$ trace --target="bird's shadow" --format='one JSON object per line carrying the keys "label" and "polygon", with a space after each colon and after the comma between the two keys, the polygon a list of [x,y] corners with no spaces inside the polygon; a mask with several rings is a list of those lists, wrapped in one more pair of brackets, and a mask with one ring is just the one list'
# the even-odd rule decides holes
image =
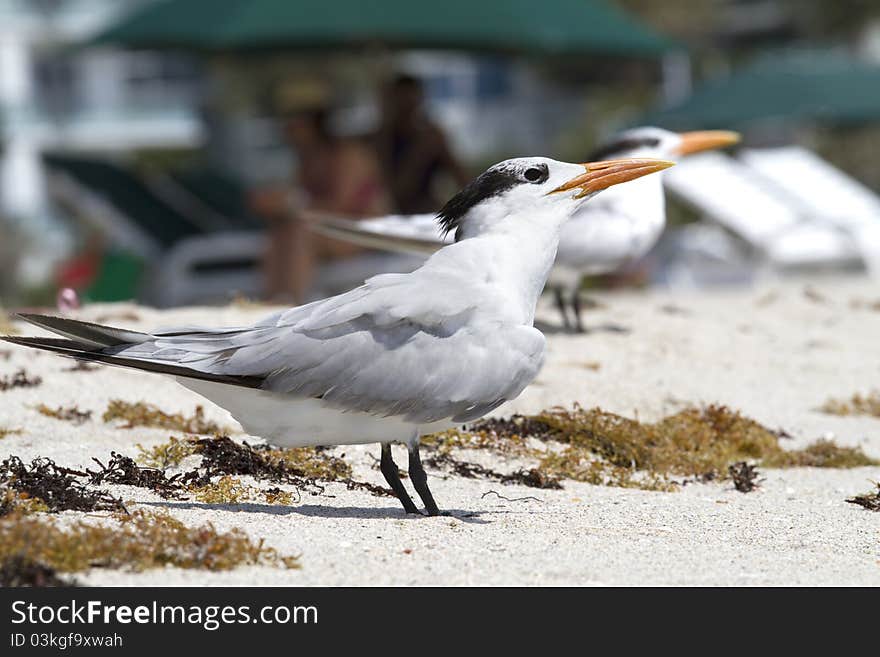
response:
{"label": "bird's shadow", "polygon": [[[263,513],[275,515],[297,515],[309,517],[365,519],[388,519],[417,520],[426,518],[426,516],[405,513],[402,509],[393,506],[381,507],[356,507],[348,506],[338,507],[314,504],[305,504],[297,506],[286,506],[252,503],[229,504],[168,501],[164,502],[140,502],[139,505],[178,509],[215,510],[246,513]],[[447,511],[441,517],[448,517],[472,524],[488,524],[491,522],[480,517],[487,512],[480,512],[456,509]]]}

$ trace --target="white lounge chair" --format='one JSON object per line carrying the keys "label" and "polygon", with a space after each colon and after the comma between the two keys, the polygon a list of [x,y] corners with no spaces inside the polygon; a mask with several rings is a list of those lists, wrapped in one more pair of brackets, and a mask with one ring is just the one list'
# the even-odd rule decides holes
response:
{"label": "white lounge chair", "polygon": [[818,223],[840,229],[850,236],[865,265],[873,275],[880,275],[880,198],[870,189],[809,150],[798,146],[787,146],[778,148],[746,149],[740,155],[740,160],[769,180],[786,194],[799,209]]}
{"label": "white lounge chair", "polygon": [[706,153],[687,158],[667,172],[664,180],[667,190],[699,210],[709,219],[719,224],[743,240],[774,268],[781,268],[849,265],[860,260],[861,255],[852,236],[840,226],[831,224],[809,211],[772,181],[746,164],[721,153]]}

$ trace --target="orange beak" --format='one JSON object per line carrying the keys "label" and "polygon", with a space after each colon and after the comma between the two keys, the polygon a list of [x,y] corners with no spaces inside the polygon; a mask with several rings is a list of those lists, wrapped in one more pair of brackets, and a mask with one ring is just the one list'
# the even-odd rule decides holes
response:
{"label": "orange beak", "polygon": [[581,164],[586,172],[561,185],[549,193],[555,193],[572,190],[578,187],[581,191],[573,197],[578,199],[622,183],[653,173],[658,172],[673,166],[673,162],[651,159],[622,159]]}
{"label": "orange beak", "polygon": [[677,153],[680,157],[708,150],[718,149],[734,145],[741,141],[741,136],[738,132],[717,130],[719,131],[701,131],[689,132],[680,134],[681,142]]}

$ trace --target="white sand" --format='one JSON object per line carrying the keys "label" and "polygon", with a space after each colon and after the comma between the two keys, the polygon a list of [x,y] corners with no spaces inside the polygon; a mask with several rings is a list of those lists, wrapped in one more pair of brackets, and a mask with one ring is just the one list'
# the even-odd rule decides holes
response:
{"label": "white sand", "polygon": [[[546,491],[432,474],[431,486],[441,506],[453,511],[453,517],[406,518],[396,501],[330,484],[326,496],[308,496],[289,508],[256,504],[229,509],[195,502],[166,501],[135,487],[110,487],[123,498],[166,508],[189,525],[210,520],[220,529],[238,527],[287,554],[301,555],[301,570],[247,567],[220,574],[168,569],[137,574],[96,570],[79,577],[88,584],[294,584],[819,584],[880,585],[880,515],[843,502],[846,497],[870,490],[880,467],[847,470],[761,470],[765,480],[759,492],[741,495],[728,484],[696,484],[670,494],[565,483],[564,491]],[[661,292],[596,295],[605,306],[589,313],[588,326],[618,325],[631,329],[628,334],[599,330],[583,337],[550,333],[547,364],[535,384],[495,414],[532,411],[575,402],[652,420],[690,403],[724,403],[772,427],[781,427],[795,435],[794,447],[826,435],[880,458],[880,418],[827,416],[814,410],[829,397],[880,389],[880,313],[857,303],[880,300],[880,290],[862,281],[826,280],[812,285],[823,301],[804,293],[804,284],[780,284],[758,290],[670,295]],[[189,412],[204,402],[209,417],[231,425],[235,423],[223,412],[163,377],[110,368],[88,373],[68,373],[69,360],[10,347],[10,359],[4,359],[0,345],[0,376],[23,366],[45,378],[41,387],[0,392],[0,426],[25,430],[0,441],[0,455],[49,456],[64,465],[85,466],[93,455],[105,460],[111,449],[134,456],[136,443],[155,444],[168,438],[168,431],[140,428],[123,431],[99,419],[109,399],[147,400],[167,411]],[[258,318],[266,309],[189,309],[166,313],[128,306],[90,306],[80,316],[122,326],[147,327],[185,323],[235,324]],[[41,401],[95,411],[93,419],[80,427],[42,416],[32,407]],[[346,448],[358,478],[381,483],[381,475],[371,467],[377,447]],[[510,498],[533,496],[539,499],[510,502],[483,493],[492,490]],[[550,324],[556,316],[548,305],[538,315]],[[511,470],[515,465],[493,456],[496,469]],[[134,311],[141,321],[111,317]]]}

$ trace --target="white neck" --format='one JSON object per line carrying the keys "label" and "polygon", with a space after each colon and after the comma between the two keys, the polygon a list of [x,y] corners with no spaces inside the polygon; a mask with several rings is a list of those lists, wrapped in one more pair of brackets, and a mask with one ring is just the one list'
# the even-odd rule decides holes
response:
{"label": "white neck", "polygon": [[497,320],[529,325],[533,324],[536,305],[556,256],[561,225],[568,219],[568,214],[552,208],[539,211],[524,211],[509,215],[489,204],[476,216],[468,217],[462,240],[439,251],[426,263],[426,269],[437,268],[445,270],[453,268],[472,285],[484,288],[485,294],[479,295],[487,301],[477,310],[489,320]]}

